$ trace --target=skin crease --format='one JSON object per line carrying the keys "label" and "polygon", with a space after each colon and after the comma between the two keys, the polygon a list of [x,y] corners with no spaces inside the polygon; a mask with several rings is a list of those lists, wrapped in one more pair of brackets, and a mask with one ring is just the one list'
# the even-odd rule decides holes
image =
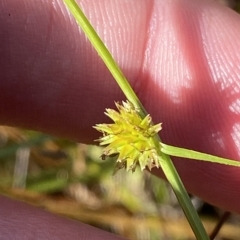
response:
{"label": "skin crease", "polygon": [[[99,1],[84,0],[80,1],[85,12],[123,70],[143,104],[151,115],[155,123],[162,122],[164,127],[159,136],[165,143],[239,160],[240,129],[239,120],[240,76],[239,33],[240,16],[231,10],[213,1],[183,0],[167,1],[133,0],[129,1],[105,0]],[[0,4],[0,104],[0,124],[23,127],[42,131],[86,143],[91,143],[100,135],[91,128],[94,124],[108,121],[103,113],[106,107],[114,107],[114,102],[125,99],[123,95],[100,59],[63,5],[62,1],[46,1],[3,0]],[[240,213],[240,168],[180,159],[175,159],[174,162],[187,190],[208,202],[229,211]],[[164,177],[160,169],[152,171],[160,177]]]}

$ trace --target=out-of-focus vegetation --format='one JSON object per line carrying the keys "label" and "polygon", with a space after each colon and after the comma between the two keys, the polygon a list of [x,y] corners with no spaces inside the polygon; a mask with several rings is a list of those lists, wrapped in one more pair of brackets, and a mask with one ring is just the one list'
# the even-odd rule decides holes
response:
{"label": "out-of-focus vegetation", "polygon": [[[182,212],[178,207],[176,199],[166,183],[150,174],[146,171],[141,173],[138,169],[133,175],[131,172],[119,171],[116,175],[112,175],[115,163],[114,159],[100,160],[101,148],[94,146],[89,146],[53,137],[40,133],[7,127],[0,127],[0,189],[1,193],[47,209],[51,211],[101,228],[121,235],[131,239],[147,240],[154,239],[195,239]],[[227,222],[221,230],[218,239],[239,239],[240,231],[233,222]],[[209,233],[213,229],[217,221],[217,213],[214,219],[212,215],[202,218]]]}

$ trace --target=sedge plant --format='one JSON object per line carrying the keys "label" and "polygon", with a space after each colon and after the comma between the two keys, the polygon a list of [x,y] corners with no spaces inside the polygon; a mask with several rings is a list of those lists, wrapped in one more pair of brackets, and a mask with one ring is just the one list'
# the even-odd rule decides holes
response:
{"label": "sedge plant", "polygon": [[197,213],[193,206],[186,190],[170,158],[172,156],[223,164],[240,167],[240,162],[190,150],[167,145],[162,142],[158,134],[162,128],[162,124],[153,124],[152,119],[143,106],[119,67],[106,47],[94,29],[81,9],[74,0],[64,0],[66,5],[89,40],[104,62],[128,100],[121,103],[115,103],[117,110],[107,109],[105,113],[114,122],[111,124],[98,124],[93,127],[104,135],[98,140],[101,146],[106,146],[103,151],[102,158],[104,159],[109,156],[117,155],[117,160],[116,169],[125,168],[134,172],[135,169],[138,165],[143,171],[147,166],[150,171],[154,167],[161,167],[174,192],[185,215],[195,235],[197,240],[208,240],[209,238]]}

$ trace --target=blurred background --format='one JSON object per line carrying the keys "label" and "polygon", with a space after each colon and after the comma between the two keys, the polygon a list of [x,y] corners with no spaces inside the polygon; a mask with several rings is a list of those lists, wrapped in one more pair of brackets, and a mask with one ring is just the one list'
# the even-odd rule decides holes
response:
{"label": "blurred background", "polygon": [[[146,171],[142,172],[138,170],[133,174],[122,169],[113,175],[115,159],[101,160],[101,148],[94,146],[89,146],[39,133],[0,125],[0,193],[29,203],[55,213],[80,221],[134,240],[150,240],[155,239],[172,240],[176,239],[186,240],[195,239],[171,189],[167,183],[153,176]],[[199,212],[208,232],[212,231],[223,214],[221,210],[215,208],[196,198],[191,199]],[[223,225],[216,239],[222,240],[233,239],[239,239],[240,233],[239,225],[240,221],[238,215],[231,215]]]}

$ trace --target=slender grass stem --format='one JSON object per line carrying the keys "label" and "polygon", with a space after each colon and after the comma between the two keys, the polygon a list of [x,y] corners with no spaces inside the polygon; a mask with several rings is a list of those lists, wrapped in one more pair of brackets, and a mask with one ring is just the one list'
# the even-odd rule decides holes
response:
{"label": "slender grass stem", "polygon": [[116,63],[108,49],[105,46],[101,39],[98,35],[95,30],[90,23],[81,9],[74,0],[64,0],[64,1],[75,18],[81,28],[87,36],[89,40],[98,53],[101,58],[104,62],[109,70],[129,101],[136,107],[140,108],[141,110],[141,114],[140,112],[141,117],[144,117],[147,113],[146,111],[133,90],[122,72]]}
{"label": "slender grass stem", "polygon": [[[127,80],[115,61],[110,53],[100,38],[97,34],[80,8],[74,0],[64,0],[64,1],[71,12],[80,26],[87,36],[91,43],[94,47],[110,71],[124,93],[126,97],[135,107],[139,109],[139,115],[143,118],[148,114],[141,103]],[[161,151],[159,142],[161,141],[157,134],[153,139],[156,148],[158,153],[162,157],[162,161],[160,163],[163,171],[166,177],[171,185],[182,208],[197,239],[200,240],[210,240],[203,226],[195,209],[194,208],[186,190],[171,160],[169,155],[162,153]]]}

